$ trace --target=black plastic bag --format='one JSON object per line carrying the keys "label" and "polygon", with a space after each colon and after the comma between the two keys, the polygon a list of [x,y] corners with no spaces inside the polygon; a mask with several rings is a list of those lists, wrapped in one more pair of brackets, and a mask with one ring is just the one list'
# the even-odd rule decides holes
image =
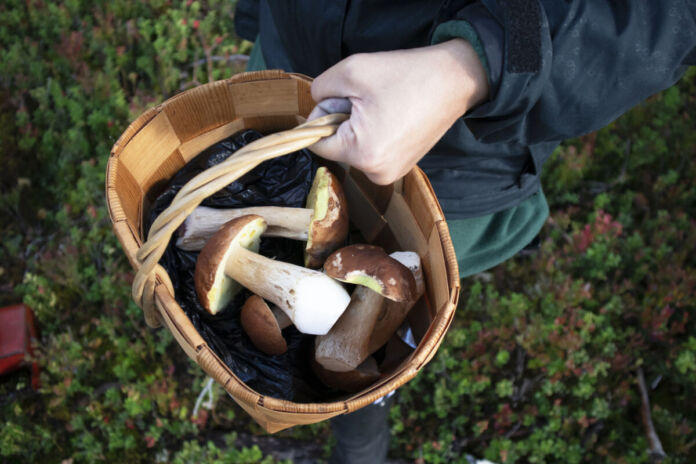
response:
{"label": "black plastic bag", "polygon": [[[198,253],[183,251],[175,246],[176,238],[174,234],[160,262],[169,274],[176,292],[175,298],[204,340],[244,383],[261,394],[288,400],[309,402],[322,400],[328,391],[311,372],[309,362],[314,337],[302,334],[292,326],[282,331],[288,343],[288,352],[278,356],[268,356],[256,349],[242,330],[239,320],[240,308],[251,292],[245,289],[222,311],[214,316],[205,311],[198,301],[194,286],[193,274]],[[258,206],[280,206],[303,207],[317,167],[313,155],[306,149],[261,163],[262,164],[202,202],[203,206],[226,208]],[[263,135],[254,130],[244,130],[206,149],[177,173],[155,201],[149,215],[148,229],[160,213],[167,208],[179,190],[192,178],[206,169],[225,160],[237,150]],[[287,239],[263,237],[259,252],[263,255],[302,266],[304,243]]]}

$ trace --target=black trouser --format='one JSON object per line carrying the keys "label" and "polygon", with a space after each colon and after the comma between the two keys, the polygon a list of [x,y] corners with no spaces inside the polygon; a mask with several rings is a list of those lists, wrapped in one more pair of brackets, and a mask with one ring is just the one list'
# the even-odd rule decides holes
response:
{"label": "black trouser", "polygon": [[331,419],[331,424],[336,443],[328,464],[376,464],[383,463],[386,459],[390,439],[389,416],[389,410],[394,396],[384,399],[377,404],[371,404],[350,414],[338,416]]}

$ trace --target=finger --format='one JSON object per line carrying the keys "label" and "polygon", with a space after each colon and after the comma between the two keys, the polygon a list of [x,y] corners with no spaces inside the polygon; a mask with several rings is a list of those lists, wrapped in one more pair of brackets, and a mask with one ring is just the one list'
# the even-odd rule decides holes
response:
{"label": "finger", "polygon": [[323,139],[308,148],[319,156],[327,159],[351,164],[350,155],[356,144],[356,136],[349,119],[340,125],[336,133],[332,136]]}
{"label": "finger", "polygon": [[328,114],[339,113],[343,113],[350,114],[352,105],[349,99],[345,98],[331,98],[320,101],[309,115],[307,120],[309,121]]}
{"label": "finger", "polygon": [[369,180],[373,183],[377,185],[388,185],[393,183],[407,174],[410,170],[410,169],[405,172],[387,172],[383,171],[373,172],[366,170],[362,171]]}
{"label": "finger", "polygon": [[335,97],[352,97],[354,92],[352,80],[353,73],[352,71],[354,58],[350,57],[341,61],[325,71],[314,79],[311,86],[311,91],[313,99],[318,102]]}

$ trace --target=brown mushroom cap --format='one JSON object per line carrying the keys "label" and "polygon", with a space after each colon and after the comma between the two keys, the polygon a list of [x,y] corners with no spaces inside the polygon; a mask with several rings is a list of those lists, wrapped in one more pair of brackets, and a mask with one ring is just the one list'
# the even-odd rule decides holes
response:
{"label": "brown mushroom cap", "polygon": [[287,352],[287,344],[282,335],[281,328],[278,323],[277,318],[263,299],[257,295],[251,295],[245,302],[242,308],[240,317],[242,327],[253,343],[259,350],[269,355],[279,355]]}
{"label": "brown mushroom cap", "polygon": [[226,306],[241,289],[239,284],[225,274],[226,262],[236,247],[242,247],[257,252],[259,246],[261,234],[266,230],[266,223],[262,217],[255,215],[247,215],[227,222],[208,240],[198,256],[194,274],[195,287],[199,300],[204,308],[212,314],[216,314]]}
{"label": "brown mushroom cap", "polygon": [[416,283],[412,272],[405,266],[395,259],[391,257],[379,246],[360,244],[345,247],[337,250],[328,257],[324,264],[324,273],[340,281],[365,286],[393,301],[405,301],[411,299],[416,293]]}
{"label": "brown mushroom cap", "polygon": [[308,238],[305,250],[305,266],[311,268],[320,268],[329,254],[343,244],[348,233],[349,221],[346,199],[340,181],[325,167],[320,167],[317,171],[306,202],[306,208],[314,210],[308,233]]}

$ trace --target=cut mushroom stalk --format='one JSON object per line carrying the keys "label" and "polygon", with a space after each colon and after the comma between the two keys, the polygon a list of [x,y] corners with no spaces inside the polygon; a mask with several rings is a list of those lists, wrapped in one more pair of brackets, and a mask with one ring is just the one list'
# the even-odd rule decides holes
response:
{"label": "cut mushroom stalk", "polygon": [[377,315],[381,309],[384,298],[376,292],[366,287],[359,286],[352,292],[350,304],[328,334],[317,337],[315,341],[315,360],[326,369],[338,372],[346,372],[355,369],[367,355],[367,348]]}
{"label": "cut mushroom stalk", "polygon": [[252,295],[246,301],[242,307],[240,317],[241,324],[245,332],[249,337],[253,344],[262,352],[269,355],[279,355],[287,352],[287,344],[282,334],[282,330],[292,324],[292,321],[279,309],[275,307],[272,310],[263,299],[257,295]]}
{"label": "cut mushroom stalk", "polygon": [[215,314],[225,307],[242,286],[276,305],[285,312],[300,332],[317,335],[326,334],[348,305],[350,298],[342,285],[323,273],[288,263],[273,260],[257,254],[261,234],[265,231],[266,223],[260,216],[247,215],[228,222],[208,241],[198,257],[195,273],[195,286],[199,299],[206,310]]}
{"label": "cut mushroom stalk", "polygon": [[190,214],[179,229],[176,244],[178,248],[188,251],[197,251],[201,250],[209,238],[225,223],[231,220],[245,215],[254,214],[264,218],[268,226],[263,236],[283,237],[298,240],[307,241],[309,227],[313,213],[313,209],[303,208],[277,207],[269,206],[234,209],[222,209],[199,206]]}
{"label": "cut mushroom stalk", "polygon": [[263,235],[282,237],[305,241],[305,266],[312,268],[319,268],[330,253],[343,243],[348,232],[349,223],[347,209],[347,203],[339,181],[326,167],[320,167],[317,171],[304,208],[278,207],[254,207],[239,209],[220,209],[204,207],[198,207],[188,217],[178,231],[177,247],[189,251],[199,251],[211,236],[225,223],[232,219],[250,214],[258,215],[264,218],[269,226]]}
{"label": "cut mushroom stalk", "polygon": [[416,283],[412,272],[397,260],[389,256],[379,247],[368,245],[353,245],[334,252],[325,262],[325,272],[335,278],[358,284],[353,292],[349,306],[327,335],[317,337],[315,344],[315,360],[326,369],[338,372],[352,371],[369,356],[368,347],[378,317],[381,313],[385,300],[396,300],[401,304],[407,304],[416,297]]}

